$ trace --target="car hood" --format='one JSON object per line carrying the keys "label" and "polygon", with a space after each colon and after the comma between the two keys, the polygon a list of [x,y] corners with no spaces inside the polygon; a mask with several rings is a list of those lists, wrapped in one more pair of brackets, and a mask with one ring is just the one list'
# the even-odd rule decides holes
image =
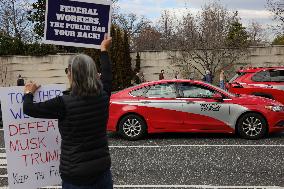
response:
{"label": "car hood", "polygon": [[246,105],[279,105],[283,106],[280,102],[267,98],[258,96],[248,95],[241,95],[237,97],[236,96],[234,100],[238,101],[239,104]]}

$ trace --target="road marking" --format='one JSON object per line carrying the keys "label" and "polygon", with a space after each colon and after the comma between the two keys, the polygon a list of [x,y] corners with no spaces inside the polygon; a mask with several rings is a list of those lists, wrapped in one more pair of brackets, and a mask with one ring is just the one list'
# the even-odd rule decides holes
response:
{"label": "road marking", "polygon": [[[237,189],[235,188],[242,189],[253,189],[257,188],[262,189],[283,189],[284,187],[276,186],[221,186],[203,185],[114,185],[114,188],[195,188],[214,189],[218,189],[222,188],[227,189]],[[59,189],[63,187],[61,186],[49,186],[45,187],[41,187],[44,189]],[[6,186],[4,187],[0,187],[0,189],[8,189],[8,187]]]}
{"label": "road marking", "polygon": [[109,146],[109,148],[157,148],[168,147],[170,146]]}
{"label": "road marking", "polygon": [[172,147],[284,147],[284,145],[280,145],[282,144],[278,145],[169,145]]}
{"label": "road marking", "polygon": [[[201,145],[186,145],[182,144],[180,145],[147,145],[130,145],[122,146],[124,145],[120,145],[114,146],[116,145],[110,145],[109,148],[159,148],[176,147],[284,147],[284,145],[281,144],[277,145],[244,145],[205,145],[207,144]],[[0,148],[0,150],[6,150],[6,148]]]}
{"label": "road marking", "polygon": [[[284,147],[284,145],[251,145],[208,145],[204,144],[206,145],[153,145],[155,146],[147,145],[140,145],[134,146],[136,145],[124,146],[109,146],[109,148],[161,148],[178,147]],[[0,148],[0,150],[6,150],[6,148]],[[0,156],[0,158],[3,157],[7,157],[5,156]]]}
{"label": "road marking", "polygon": [[114,185],[115,188],[198,188],[213,189],[217,189],[221,188],[232,189],[240,188],[249,189],[261,188],[262,189],[266,188],[267,189],[277,189],[284,188],[284,187],[274,186],[221,186],[203,185]]}
{"label": "road marking", "polygon": [[167,145],[161,146],[157,145],[153,146],[149,146],[145,145],[146,146],[140,145],[141,146],[136,146],[132,145],[134,146],[108,146],[111,148],[160,148],[177,147],[284,147],[284,145]]}

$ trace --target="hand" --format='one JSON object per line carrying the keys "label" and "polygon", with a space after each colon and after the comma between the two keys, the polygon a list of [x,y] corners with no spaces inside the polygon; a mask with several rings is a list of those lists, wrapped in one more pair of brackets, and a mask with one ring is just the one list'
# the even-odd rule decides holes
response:
{"label": "hand", "polygon": [[105,34],[104,37],[104,39],[101,44],[101,51],[107,51],[108,50],[110,46],[112,41],[112,37],[109,37],[108,34]]}
{"label": "hand", "polygon": [[34,94],[37,90],[39,87],[40,89],[40,85],[38,85],[35,83],[31,81],[27,83],[24,88],[24,94],[30,93]]}

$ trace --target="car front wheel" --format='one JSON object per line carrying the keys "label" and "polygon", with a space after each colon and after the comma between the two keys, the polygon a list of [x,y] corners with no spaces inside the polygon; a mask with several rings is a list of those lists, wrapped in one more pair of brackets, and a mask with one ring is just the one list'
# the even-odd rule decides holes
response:
{"label": "car front wheel", "polygon": [[239,119],[239,120],[237,124],[237,131],[239,135],[243,138],[248,139],[253,139],[251,140],[263,138],[266,135],[268,131],[267,126],[267,124],[264,118],[260,115],[256,113],[249,113],[244,115]]}
{"label": "car front wheel", "polygon": [[119,124],[119,131],[120,133],[125,139],[130,140],[136,140],[140,139],[147,134],[147,127],[145,121],[139,116],[135,115],[131,114],[133,115],[128,115],[122,118]]}

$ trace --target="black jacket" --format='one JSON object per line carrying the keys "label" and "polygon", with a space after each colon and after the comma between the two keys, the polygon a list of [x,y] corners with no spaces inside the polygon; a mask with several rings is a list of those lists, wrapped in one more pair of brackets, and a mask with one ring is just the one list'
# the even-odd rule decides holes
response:
{"label": "black jacket", "polygon": [[30,116],[38,118],[45,118],[58,119],[59,130],[62,138],[61,145],[60,171],[62,179],[70,183],[78,185],[85,185],[94,183],[100,174],[110,168],[111,164],[107,138],[106,129],[109,113],[109,103],[111,92],[112,73],[111,68],[111,64],[107,53],[103,52],[101,55],[101,69],[102,73],[101,77],[103,85],[103,90],[101,95],[95,96],[85,97],[69,95],[63,94],[65,95],[40,103],[33,103],[33,95],[29,94],[24,96],[24,113]]}

